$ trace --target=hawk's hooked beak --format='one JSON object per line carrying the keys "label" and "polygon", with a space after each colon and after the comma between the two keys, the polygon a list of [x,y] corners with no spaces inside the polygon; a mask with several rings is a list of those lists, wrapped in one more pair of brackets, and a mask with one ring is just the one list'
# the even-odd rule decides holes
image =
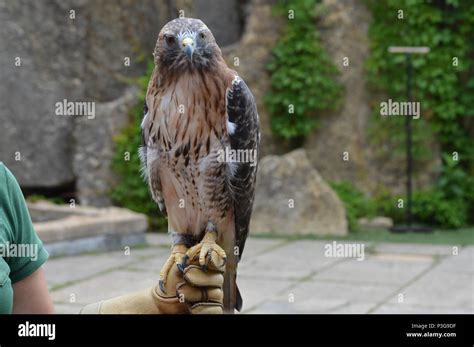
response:
{"label": "hawk's hooked beak", "polygon": [[184,51],[189,60],[192,60],[192,56],[194,51],[194,42],[192,38],[187,37],[182,40],[182,48]]}

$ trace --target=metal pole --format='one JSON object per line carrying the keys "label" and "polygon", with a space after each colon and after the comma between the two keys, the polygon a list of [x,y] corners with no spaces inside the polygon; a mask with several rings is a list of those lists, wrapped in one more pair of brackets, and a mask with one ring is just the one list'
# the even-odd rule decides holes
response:
{"label": "metal pole", "polygon": [[[412,141],[412,115],[405,115],[405,125],[406,137],[405,141],[406,147],[406,198],[405,221],[405,225],[399,225],[393,226],[390,230],[394,232],[405,232],[409,231],[422,232],[428,232],[432,230],[431,228],[420,225],[413,225],[412,206],[412,184],[413,164]],[[413,72],[412,59],[411,54],[425,54],[430,51],[430,47],[416,47],[394,46],[390,46],[387,50],[391,53],[397,53],[405,54],[406,60],[406,92],[407,102],[412,102],[412,80]]]}
{"label": "metal pole", "polygon": [[[410,227],[412,223],[412,169],[413,169],[412,165],[413,161],[412,154],[412,128],[411,124],[412,118],[411,116],[407,115],[405,119],[406,133],[406,173],[407,177],[406,182],[406,188],[407,204],[405,214],[405,222],[408,227]],[[407,75],[406,83],[407,97],[407,101],[411,103],[412,101],[411,89],[412,71],[412,67],[411,54],[406,52],[406,63]]]}

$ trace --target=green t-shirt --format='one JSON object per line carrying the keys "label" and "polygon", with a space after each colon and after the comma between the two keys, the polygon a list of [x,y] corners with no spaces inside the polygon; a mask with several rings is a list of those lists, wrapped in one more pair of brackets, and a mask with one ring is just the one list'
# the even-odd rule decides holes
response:
{"label": "green t-shirt", "polygon": [[13,293],[12,284],[25,278],[36,271],[48,258],[48,254],[34,230],[32,222],[21,190],[13,174],[0,161],[0,314],[11,313],[13,304]]}

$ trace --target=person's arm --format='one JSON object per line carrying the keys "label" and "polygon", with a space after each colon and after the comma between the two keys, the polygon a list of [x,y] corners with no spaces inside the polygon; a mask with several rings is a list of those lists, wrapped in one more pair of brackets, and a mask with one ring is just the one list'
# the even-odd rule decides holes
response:
{"label": "person's arm", "polygon": [[53,305],[48,290],[43,268],[41,267],[25,278],[13,284],[14,299],[13,300],[13,307],[12,314],[47,314],[54,313]]}
{"label": "person's arm", "polygon": [[26,253],[4,258],[10,269],[9,276],[12,284],[13,292],[13,298],[12,313],[32,313],[36,314],[53,312],[52,302],[48,292],[44,271],[41,266],[45,263],[49,256],[40,239],[36,233],[23,195],[19,185],[12,173],[6,167],[2,166],[4,179],[5,183],[3,189],[6,193],[2,200],[2,209],[4,217],[4,224],[7,225],[7,240],[10,244],[19,246],[23,245]]}

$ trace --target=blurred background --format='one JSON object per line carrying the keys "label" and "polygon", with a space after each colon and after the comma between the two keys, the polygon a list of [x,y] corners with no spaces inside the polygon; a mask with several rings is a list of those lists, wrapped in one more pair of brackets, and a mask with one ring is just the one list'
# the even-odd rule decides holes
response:
{"label": "blurred background", "polygon": [[[280,0],[141,0],[49,0],[29,1],[0,0],[0,95],[0,158],[16,176],[32,207],[33,218],[47,242],[49,237],[58,254],[71,254],[93,250],[99,239],[94,230],[70,231],[70,235],[58,238],[47,236],[49,228],[68,229],[68,221],[58,221],[73,214],[57,204],[76,208],[89,216],[114,206],[135,211],[134,233],[166,230],[166,221],[158,212],[139,173],[138,147],[144,95],[152,66],[152,53],[158,33],[164,24],[181,14],[202,19],[212,31],[229,66],[245,80],[256,97],[261,122],[262,140],[257,192],[250,234],[262,238],[254,242],[294,241],[309,245],[316,240],[359,241],[371,245],[380,242],[438,245],[444,250],[421,251],[416,248],[408,253],[417,255],[427,253],[429,267],[441,256],[453,255],[452,247],[467,247],[466,271],[472,271],[472,246],[474,237],[474,2],[454,0]],[[388,46],[429,46],[429,54],[413,56],[413,100],[421,103],[421,118],[413,121],[414,184],[413,213],[415,221],[432,227],[434,232],[393,234],[386,229],[403,221],[405,196],[405,117],[381,117],[380,102],[406,100],[405,56],[387,52]],[[55,104],[64,100],[95,103],[95,118],[55,115]],[[104,250],[133,243],[131,237],[112,242],[109,236],[100,238]],[[472,297],[463,292],[460,306],[472,313]],[[79,234],[86,235],[80,248],[64,242],[77,239]],[[111,234],[118,228],[115,224],[106,228]],[[355,312],[371,311],[357,306]],[[126,210],[115,209],[115,217]],[[472,283],[464,278],[472,293]],[[65,266],[58,263],[55,273]],[[140,245],[143,238],[133,241]]]}
{"label": "blurred background", "polygon": [[[181,11],[187,16],[200,18],[211,28],[230,66],[246,80],[256,97],[262,125],[262,156],[287,153],[302,147],[310,164],[336,191],[347,205],[350,224],[360,217],[384,215],[397,221],[404,215],[397,202],[404,190],[404,117],[380,118],[380,101],[405,99],[404,56],[388,54],[389,45],[430,46],[431,53],[414,57],[414,100],[421,102],[421,119],[414,121],[415,153],[415,215],[422,222],[446,228],[464,227],[474,222],[473,141],[474,80],[472,57],[473,52],[474,8],[469,2],[447,1],[211,1],[101,1],[2,1],[1,116],[0,157],[15,174],[26,193],[50,197],[75,198],[80,204],[104,206],[114,203],[157,217],[156,208],[138,174],[139,119],[142,115],[142,97],[148,80],[154,44],[160,28]],[[55,103],[62,100],[95,102],[97,116],[94,120],[55,115]],[[305,190],[295,182],[290,189]],[[123,160],[125,151],[131,155],[130,161]],[[459,161],[451,160],[455,151]]]}

